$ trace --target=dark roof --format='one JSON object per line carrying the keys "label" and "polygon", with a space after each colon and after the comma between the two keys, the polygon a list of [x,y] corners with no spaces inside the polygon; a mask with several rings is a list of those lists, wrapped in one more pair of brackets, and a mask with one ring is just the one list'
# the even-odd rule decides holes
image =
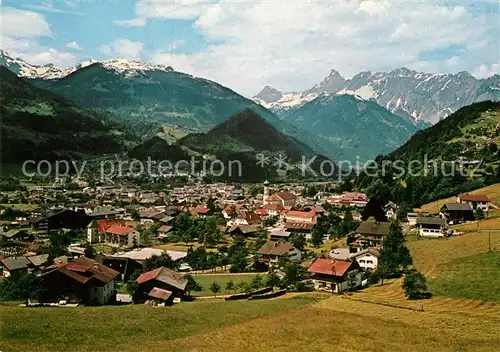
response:
{"label": "dark roof", "polygon": [[365,235],[388,235],[390,228],[390,222],[380,222],[366,221],[362,221],[358,227],[356,231],[357,233]]}
{"label": "dark roof", "polygon": [[267,241],[257,252],[258,254],[267,255],[271,255],[282,256],[288,254],[291,250],[292,252],[295,248],[291,243],[287,242],[282,243],[271,241]]}
{"label": "dark roof", "polygon": [[3,264],[9,271],[21,269],[26,268],[30,263],[30,262],[27,258],[23,256],[18,256],[20,257],[13,257],[5,258],[1,260]]}
{"label": "dark roof", "polygon": [[136,282],[141,284],[150,280],[156,280],[167,284],[181,290],[185,290],[187,284],[187,280],[180,273],[164,267],[161,267],[142,274],[137,278]]}
{"label": "dark roof", "polygon": [[65,275],[72,278],[80,283],[84,284],[91,280],[91,279],[95,279],[103,283],[107,283],[111,281],[116,278],[119,274],[119,272],[106,266],[102,265],[91,259],[84,257],[79,257],[70,263],[60,266],[56,270]]}
{"label": "dark roof", "polygon": [[243,234],[254,233],[260,231],[261,228],[257,225],[234,225],[228,229],[227,232],[230,233],[231,233],[237,230],[238,228]]}
{"label": "dark roof", "polygon": [[41,254],[43,255],[31,256],[26,258],[36,267],[40,266],[47,263],[49,258],[49,254]]}
{"label": "dark roof", "polygon": [[301,223],[297,222],[297,223],[292,222],[288,222],[285,224],[285,228],[288,229],[302,229],[311,230],[314,226],[314,224],[310,223]]}
{"label": "dark roof", "polygon": [[450,211],[471,211],[473,210],[470,204],[468,203],[447,203],[443,205],[442,208],[445,208]]}
{"label": "dark roof", "polygon": [[446,223],[446,219],[438,217],[419,217],[421,218],[417,218],[417,224],[428,225],[443,225]]}

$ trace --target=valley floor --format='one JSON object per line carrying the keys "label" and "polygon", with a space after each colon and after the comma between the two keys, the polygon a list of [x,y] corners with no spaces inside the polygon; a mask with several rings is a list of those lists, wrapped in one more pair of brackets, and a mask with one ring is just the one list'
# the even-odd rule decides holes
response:
{"label": "valley floor", "polygon": [[[263,301],[225,301],[214,299],[179,304],[168,308],[156,308],[140,305],[99,307],[55,308],[28,308],[0,305],[1,327],[1,351],[135,351],[338,351],[343,352],[366,351],[378,352],[387,351],[500,351],[500,300],[493,292],[498,285],[498,273],[495,269],[500,249],[500,232],[491,233],[492,252],[488,252],[488,232],[467,233],[456,238],[411,240],[407,243],[414,258],[416,268],[424,273],[430,281],[430,289],[435,295],[430,299],[411,301],[405,298],[401,287],[402,279],[394,279],[355,293],[351,296],[333,296],[327,293],[291,293],[279,298]],[[467,292],[477,295],[482,293],[484,300],[471,299]],[[451,279],[455,285],[448,286],[439,279]],[[472,284],[459,287],[469,280]]]}

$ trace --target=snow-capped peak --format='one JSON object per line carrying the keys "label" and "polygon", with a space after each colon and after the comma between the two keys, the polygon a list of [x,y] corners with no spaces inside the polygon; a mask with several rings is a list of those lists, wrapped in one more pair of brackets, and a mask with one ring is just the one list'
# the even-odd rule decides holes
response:
{"label": "snow-capped peak", "polygon": [[18,75],[24,77],[30,78],[57,79],[64,77],[79,69],[81,69],[96,63],[99,63],[106,68],[128,76],[147,71],[158,70],[169,72],[174,70],[169,66],[132,60],[120,59],[113,59],[100,62],[92,59],[80,63],[72,67],[66,68],[59,68],[51,64],[41,66],[31,64],[20,58],[13,58],[7,53],[0,49],[0,65],[5,66]]}

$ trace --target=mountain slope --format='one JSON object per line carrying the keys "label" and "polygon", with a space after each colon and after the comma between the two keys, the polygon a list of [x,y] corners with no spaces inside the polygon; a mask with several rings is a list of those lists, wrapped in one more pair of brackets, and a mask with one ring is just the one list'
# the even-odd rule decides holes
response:
{"label": "mountain slope", "polygon": [[278,100],[267,100],[265,95],[257,95],[255,100],[272,111],[282,116],[315,98],[314,95],[324,92],[335,94],[347,94],[358,95],[365,99],[373,100],[390,111],[400,116],[411,117],[416,120],[434,123],[462,107],[485,100],[500,101],[500,75],[495,75],[486,79],[476,79],[466,71],[455,74],[435,74],[418,72],[404,68],[400,68],[389,72],[362,72],[347,81],[335,69],[321,82],[310,89],[300,93],[282,93],[276,90],[273,95],[282,97]]}
{"label": "mountain slope", "polygon": [[379,199],[382,203],[391,200],[401,205],[406,205],[410,208],[483,187],[487,185],[500,182],[500,102],[485,101],[462,108],[430,128],[418,132],[402,146],[391,153],[377,158],[378,166],[371,166],[368,173],[361,172],[355,180],[355,187]]}
{"label": "mountain slope", "polygon": [[425,130],[419,131],[402,146],[388,155],[392,159],[400,159],[404,160],[421,159],[426,155],[429,160],[439,158],[446,160],[456,160],[461,156],[474,160],[485,158],[492,161],[500,159],[500,155],[494,150],[500,148],[492,146],[500,144],[500,102],[485,101],[480,103],[476,103],[460,109],[435,125]]}
{"label": "mountain slope", "polygon": [[0,67],[0,106],[2,119],[1,132],[1,161],[16,163],[31,159],[52,161],[57,159],[76,158],[82,158],[87,156],[118,152],[122,149],[123,133],[119,131],[120,125],[108,119],[104,114],[85,108],[80,107],[53,93],[42,90],[33,86],[4,67]]}
{"label": "mountain slope", "polygon": [[104,109],[113,113],[132,124],[136,130],[145,133],[162,124],[179,126],[187,130],[204,132],[224,121],[230,116],[247,108],[251,109],[281,132],[295,138],[308,145],[319,153],[332,157],[336,156],[336,146],[325,140],[281,120],[269,110],[217,83],[168,69],[153,68],[141,69],[135,68],[138,64],[124,61],[118,69],[108,63],[94,63],[79,69],[65,77],[57,80],[33,80],[34,84],[50,90],[82,105],[94,108]]}
{"label": "mountain slope", "polygon": [[342,153],[341,159],[353,160],[357,157],[362,160],[375,157],[377,153],[387,153],[402,145],[417,129],[410,119],[395,115],[373,102],[364,100],[351,95],[334,95],[324,94],[299,108],[286,117],[286,120],[330,140],[338,145]]}
{"label": "mountain slope", "polygon": [[[268,122],[248,107],[205,133],[194,133],[186,136],[170,146],[163,138],[155,137],[145,141],[132,149],[129,153],[129,157],[145,160],[149,158],[153,160],[168,160],[176,170],[175,164],[182,159],[183,165],[177,164],[183,171],[190,172],[194,170],[205,173],[210,178],[212,161],[217,160],[216,169],[212,172],[217,174],[222,164],[222,174],[214,175],[216,179],[231,179],[239,182],[244,181],[262,181],[266,179],[278,179],[278,169],[287,170],[284,177],[298,178],[302,177],[298,166],[302,161],[303,156],[309,158],[317,154],[311,148],[295,139],[280,132]],[[326,157],[319,156],[311,166],[315,170]],[[267,158],[268,162],[264,165],[259,164],[259,153]],[[289,164],[276,165],[275,162],[278,158]],[[185,165],[187,160],[189,166]]]}
{"label": "mountain slope", "polygon": [[69,99],[85,106],[96,107],[108,110],[126,119],[153,121],[163,124],[171,124],[181,126],[186,126],[193,129],[205,130],[215,126],[229,116],[247,107],[253,107],[267,119],[276,119],[272,113],[266,111],[253,102],[214,82],[170,70],[155,69],[149,70],[125,70],[119,71],[111,68],[101,63],[95,63],[77,70],[64,78],[51,82],[47,85],[47,89],[62,95]]}
{"label": "mountain slope", "polygon": [[247,108],[239,113],[232,116],[206,133],[202,134],[192,134],[187,136],[180,140],[181,144],[188,146],[192,149],[207,152],[228,154],[237,152],[254,153],[261,151],[284,152],[294,161],[300,161],[302,156],[311,156],[315,154],[311,148],[291,137],[285,135],[280,132],[252,110]]}

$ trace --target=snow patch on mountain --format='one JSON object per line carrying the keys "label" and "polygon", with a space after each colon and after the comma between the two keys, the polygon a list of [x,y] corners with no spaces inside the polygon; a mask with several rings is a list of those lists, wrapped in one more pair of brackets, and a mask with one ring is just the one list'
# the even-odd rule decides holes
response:
{"label": "snow patch on mountain", "polygon": [[51,64],[41,66],[31,64],[20,58],[14,58],[2,50],[0,50],[0,64],[6,67],[19,76],[29,78],[56,79],[62,78],[74,72],[79,69],[89,66],[96,63],[100,63],[104,68],[117,72],[126,76],[135,76],[143,72],[158,70],[169,72],[173,71],[173,67],[153,63],[137,61],[131,61],[123,59],[114,59],[103,61],[90,60],[82,62],[73,67],[65,68],[59,68]]}
{"label": "snow patch on mountain", "polygon": [[460,72],[456,74],[436,73],[427,73],[419,72],[405,68],[400,68],[387,72],[377,72],[373,73],[369,71],[362,72],[347,80],[334,70],[320,83],[314,85],[311,89],[297,93],[280,93],[282,98],[271,103],[264,98],[260,103],[278,114],[282,115],[299,108],[308,101],[309,94],[318,94],[325,92],[332,94],[345,94],[356,95],[368,100],[372,100],[399,116],[411,118],[418,124],[423,120],[428,122],[435,123],[464,106],[477,102],[487,100],[500,101],[500,74],[484,79],[477,79],[467,72]]}

